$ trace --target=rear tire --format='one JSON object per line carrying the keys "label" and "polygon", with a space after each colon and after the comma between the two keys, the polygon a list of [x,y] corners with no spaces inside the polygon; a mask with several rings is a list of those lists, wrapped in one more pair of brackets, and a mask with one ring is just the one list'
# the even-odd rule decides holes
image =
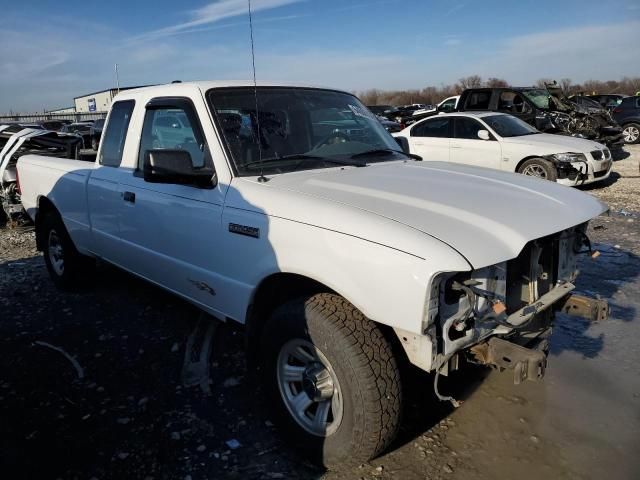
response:
{"label": "rear tire", "polygon": [[78,289],[86,278],[95,264],[92,258],[80,254],[75,247],[58,213],[51,212],[45,214],[42,226],[42,241],[45,263],[50,276],[56,287],[66,291]]}
{"label": "rear tire", "polygon": [[640,142],[640,124],[636,123],[628,123],[623,126],[623,136],[625,144],[636,144]]}
{"label": "rear tire", "polygon": [[99,146],[98,142],[96,138],[92,137],[91,140],[91,146],[92,150],[97,152]]}
{"label": "rear tire", "polygon": [[317,294],[312,296],[293,300],[277,308],[264,327],[260,352],[263,389],[269,401],[274,418],[292,445],[301,451],[315,463],[328,467],[365,462],[380,454],[396,436],[400,418],[401,404],[401,390],[399,369],[391,347],[378,327],[342,297],[332,294]]}
{"label": "rear tire", "polygon": [[557,179],[557,171],[554,165],[549,161],[545,159],[536,157],[537,158],[532,158],[522,163],[518,169],[518,173],[528,176],[532,176],[538,178],[555,182]]}

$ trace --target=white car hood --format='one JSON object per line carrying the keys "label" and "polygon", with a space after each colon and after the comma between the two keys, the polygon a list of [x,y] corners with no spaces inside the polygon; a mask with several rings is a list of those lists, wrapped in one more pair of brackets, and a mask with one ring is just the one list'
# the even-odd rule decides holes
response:
{"label": "white car hood", "polygon": [[507,144],[529,145],[535,147],[541,147],[549,151],[549,153],[564,153],[568,152],[583,153],[606,148],[605,146],[594,141],[576,137],[555,134],[551,134],[539,133],[541,134],[528,135],[516,137],[504,137],[502,141]]}
{"label": "white car hood", "polygon": [[[373,163],[366,167],[303,172],[276,176],[270,179],[269,186],[348,205],[399,222],[438,239],[455,249],[476,269],[516,257],[528,241],[561,231],[589,220],[606,211],[606,206],[588,194],[547,181],[493,170],[439,162],[411,162]],[[298,211],[299,221],[320,226],[312,211]],[[342,232],[357,235],[358,225],[342,225]]]}

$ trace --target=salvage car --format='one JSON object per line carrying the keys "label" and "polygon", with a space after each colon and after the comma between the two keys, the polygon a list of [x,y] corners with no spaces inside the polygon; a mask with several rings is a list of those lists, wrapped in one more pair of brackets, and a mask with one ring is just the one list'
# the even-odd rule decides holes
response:
{"label": "salvage car", "polygon": [[292,444],[326,467],[364,461],[381,453],[396,437],[403,403],[400,365],[408,363],[433,374],[434,392],[443,400],[456,401],[440,391],[438,381],[469,361],[510,369],[516,383],[543,378],[554,313],[559,310],[606,318],[606,302],[573,295],[577,256],[588,253],[587,224],[607,207],[583,192],[519,175],[449,163],[423,162],[403,152],[378,120],[355,96],[344,91],[288,85],[225,81],[171,84],[122,92],[113,99],[95,164],[28,154],[17,162],[24,206],[35,223],[36,241],[53,282],[62,289],[85,284],[93,259],[102,259],[174,293],[220,320],[245,323],[250,369],[261,383],[261,401],[269,402],[271,417]]}
{"label": "salvage car", "polygon": [[477,113],[467,112],[440,115],[423,120],[393,135],[406,139],[411,153],[418,155],[426,161],[442,161],[496,169],[532,176],[570,186],[582,185],[603,180],[609,177],[612,166],[612,157],[608,147],[593,141],[579,138],[541,133],[527,123],[511,115],[492,112]]}
{"label": "salvage car", "polygon": [[613,109],[613,115],[617,122],[622,125],[624,142],[627,144],[636,144],[640,142],[640,96],[636,96],[632,97],[626,97],[618,106]]}
{"label": "salvage car", "polygon": [[91,147],[91,127],[93,122],[77,122],[79,123],[74,123],[63,126],[60,130],[61,133],[65,133],[72,134],[79,136],[82,140],[83,147],[82,148],[86,149]]}
{"label": "salvage car", "polygon": [[81,146],[81,139],[77,137],[72,137],[45,130],[41,128],[30,128],[15,124],[9,125],[0,125],[0,203],[2,207],[0,217],[5,216],[12,220],[18,219],[23,213],[20,190],[17,180],[16,163],[21,156],[31,153],[63,158],[79,158],[79,150]]}
{"label": "salvage car", "polygon": [[90,133],[90,140],[91,148],[95,151],[97,151],[101,137],[103,128],[104,127],[105,119],[98,119],[91,125],[89,133]]}
{"label": "salvage car", "polygon": [[511,114],[525,121],[542,132],[563,134],[595,140],[608,146],[622,144],[622,130],[605,108],[598,108],[595,104],[591,107],[584,107],[572,102],[564,97],[559,88],[550,85],[545,88],[532,87],[522,88],[474,88],[465,90],[461,95],[458,105],[457,110],[462,112],[469,111],[493,111]]}
{"label": "salvage car", "polygon": [[423,119],[436,115],[448,113],[456,110],[460,95],[454,95],[443,100],[433,109],[415,111],[411,116],[403,117],[400,123],[405,126],[411,125]]}

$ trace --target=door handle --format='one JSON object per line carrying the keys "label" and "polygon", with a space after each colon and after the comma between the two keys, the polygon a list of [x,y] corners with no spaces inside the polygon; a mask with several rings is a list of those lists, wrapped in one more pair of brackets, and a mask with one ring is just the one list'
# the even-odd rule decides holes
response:
{"label": "door handle", "polygon": [[460,149],[463,147],[459,145],[451,145],[451,147],[449,148],[456,149]]}
{"label": "door handle", "polygon": [[126,202],[135,203],[135,193],[126,191],[123,194],[123,200]]}

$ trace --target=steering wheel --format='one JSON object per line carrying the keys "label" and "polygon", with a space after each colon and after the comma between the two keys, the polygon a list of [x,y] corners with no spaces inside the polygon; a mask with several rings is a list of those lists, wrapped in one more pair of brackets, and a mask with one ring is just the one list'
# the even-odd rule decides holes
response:
{"label": "steering wheel", "polygon": [[329,144],[338,143],[337,140],[341,140],[344,143],[349,141],[349,137],[345,134],[339,131],[334,131],[325,137],[313,147],[313,150],[317,149],[325,145]]}

